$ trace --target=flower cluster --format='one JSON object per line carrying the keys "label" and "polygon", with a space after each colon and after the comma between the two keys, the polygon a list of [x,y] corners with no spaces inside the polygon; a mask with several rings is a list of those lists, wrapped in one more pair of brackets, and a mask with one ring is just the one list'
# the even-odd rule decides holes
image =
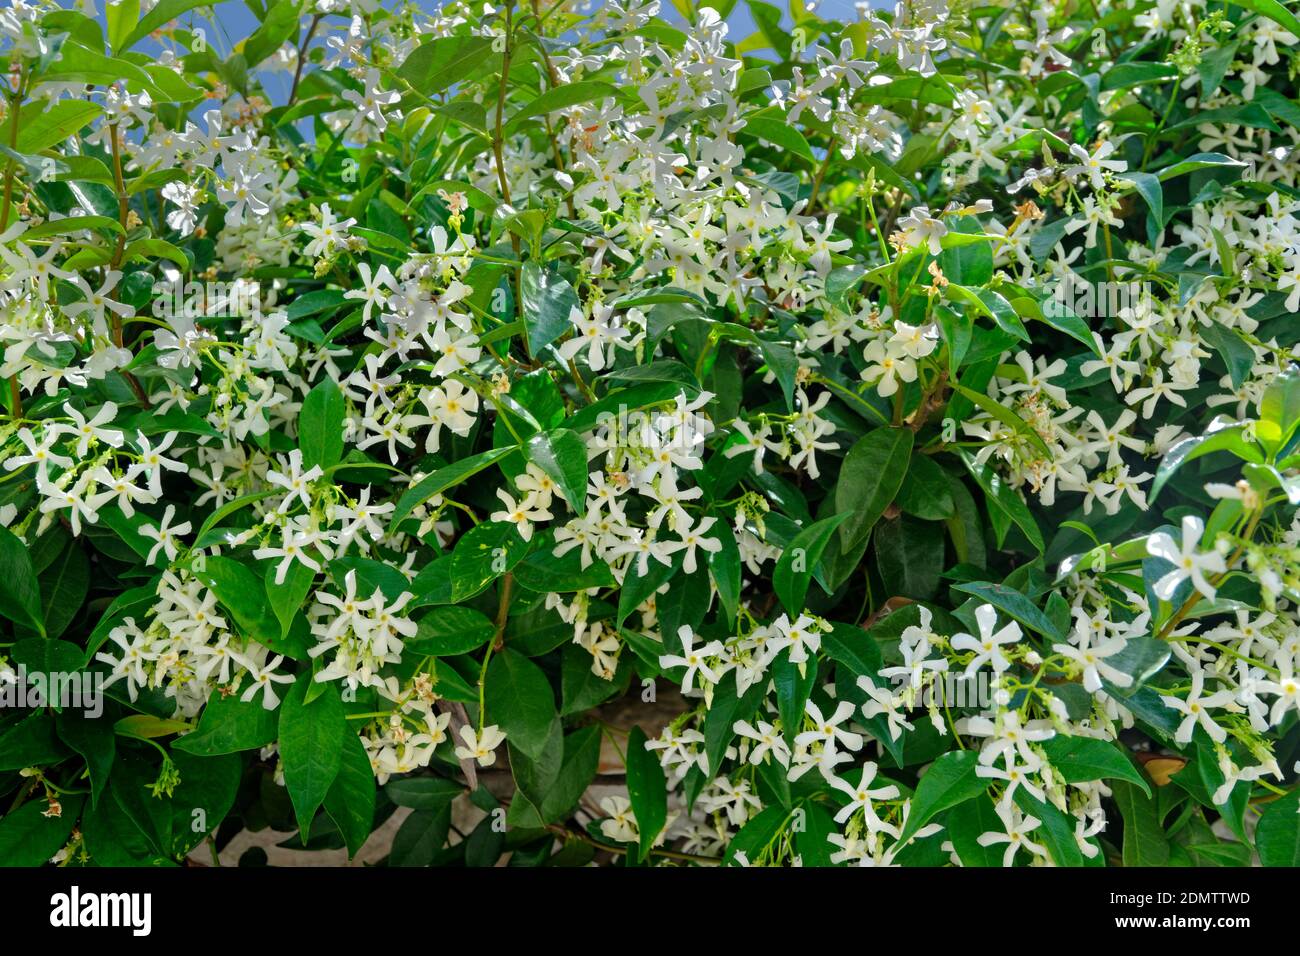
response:
{"label": "flower cluster", "polygon": [[[56,670],[99,680],[104,714],[77,720],[59,703],[0,710],[0,797],[14,792],[0,827],[41,828],[63,863],[179,860],[228,816],[355,852],[395,807],[407,808],[390,864],[494,863],[501,841],[449,835],[447,804],[460,797],[513,830],[511,862],[598,859],[741,865],[1027,865],[1289,860],[1276,821],[1298,809],[1291,744],[1300,714],[1300,113],[1296,81],[1300,23],[1285,6],[1111,1],[1026,10],[910,0],[839,23],[801,5],[788,33],[757,3],[750,38],[711,6],[669,23],[658,1],[411,5],[360,0],[280,0],[236,51],[215,49],[199,3],[110,3],[105,21],[41,0],[4,10],[6,156],[0,213],[0,679]],[[617,753],[629,795],[592,796],[604,740]],[[645,706],[647,720],[614,727],[596,708],[615,700]],[[202,803],[209,831],[169,825]],[[141,811],[141,787],[168,809]]]}

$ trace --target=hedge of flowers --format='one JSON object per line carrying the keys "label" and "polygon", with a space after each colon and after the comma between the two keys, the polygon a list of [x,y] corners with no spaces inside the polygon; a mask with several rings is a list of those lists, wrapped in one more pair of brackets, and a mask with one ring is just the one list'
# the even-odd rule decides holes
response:
{"label": "hedge of flowers", "polygon": [[[731,2],[448,2],[434,12],[375,0],[247,0],[258,26],[233,40],[195,0],[116,0],[97,12],[38,0],[0,11],[9,67],[0,132],[0,378],[0,860],[29,865],[169,865],[215,855],[241,829],[287,831],[287,846],[359,849],[399,809],[387,865],[878,865],[1297,865],[1300,615],[1300,20],[1279,0],[1071,0],[1032,5],[910,0],[842,22],[750,0],[743,37]],[[602,705],[613,703],[664,719],[612,723]],[[482,822],[453,826],[452,804],[468,795]],[[620,773],[597,775],[603,746]]]}

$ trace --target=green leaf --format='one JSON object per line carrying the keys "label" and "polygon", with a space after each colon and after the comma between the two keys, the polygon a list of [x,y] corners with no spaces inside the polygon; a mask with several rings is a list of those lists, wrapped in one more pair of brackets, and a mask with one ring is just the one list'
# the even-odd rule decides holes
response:
{"label": "green leaf", "polygon": [[321,289],[308,292],[294,298],[285,309],[285,314],[292,323],[310,317],[333,313],[349,301],[344,291],[335,289]]}
{"label": "green leaf", "polygon": [[46,864],[65,844],[78,820],[83,799],[81,795],[69,794],[60,798],[64,810],[58,817],[45,817],[41,801],[31,801],[0,818],[0,867],[37,867]]}
{"label": "green leaf", "polygon": [[1133,683],[1119,693],[1121,700],[1131,695],[1134,689],[1139,687],[1161,670],[1171,655],[1169,642],[1148,636],[1130,637],[1122,650],[1106,658],[1106,663],[1133,678]]}
{"label": "green leaf", "polygon": [[406,642],[406,648],[411,654],[442,657],[468,653],[481,647],[495,635],[495,625],[485,615],[468,607],[454,606],[443,606],[434,608],[419,620],[417,634]]}
{"label": "green leaf", "polygon": [[1262,463],[1264,457],[1253,444],[1248,443],[1246,436],[1247,425],[1242,424],[1211,427],[1206,431],[1180,441],[1166,452],[1159,465],[1149,492],[1149,500],[1153,502],[1163,487],[1181,466],[1204,455],[1223,450],[1230,451],[1244,460]]}
{"label": "green leaf", "polygon": [[1164,224],[1163,188],[1158,177],[1153,174],[1139,171],[1126,171],[1117,174],[1117,178],[1131,182],[1146,202],[1152,219],[1157,230],[1162,229]]}
{"label": "green leaf", "polygon": [[123,262],[138,258],[145,261],[152,259],[166,259],[177,265],[182,271],[189,271],[191,264],[185,252],[171,243],[161,239],[148,237],[130,241],[126,246],[123,255]]}
{"label": "green leaf", "polygon": [[758,683],[751,685],[743,696],[738,696],[734,669],[726,673],[714,689],[711,705],[706,711],[703,724],[705,759],[705,771],[711,778],[721,772],[723,758],[727,748],[735,737],[734,725],[737,721],[750,720],[762,699],[765,687]]}
{"label": "green leaf", "polygon": [[1247,167],[1244,162],[1219,153],[1198,153],[1174,163],[1157,171],[1158,178],[1163,182],[1175,177],[1199,170],[1210,168],[1234,168],[1243,170]]}
{"label": "green leaf", "polygon": [[140,0],[118,0],[118,2],[108,4],[105,10],[109,47],[115,54],[123,49],[125,41],[132,33],[140,21]]}
{"label": "green leaf", "polygon": [[851,516],[846,512],[820,520],[799,532],[781,554],[773,572],[773,587],[782,604],[792,616],[802,610],[810,581],[835,530]]}
{"label": "green leaf", "polygon": [[395,530],[402,521],[424,502],[480,472],[507,455],[517,450],[513,447],[502,447],[489,450],[466,458],[435,471],[421,479],[404,493],[399,500],[389,525],[390,532]]}
{"label": "green leaf", "polygon": [[1040,553],[1044,550],[1044,542],[1041,530],[1018,492],[1006,484],[1004,479],[995,471],[989,463],[979,464],[973,455],[963,449],[959,454],[967,469],[984,491],[988,502],[1007,519],[1015,523]]}
{"label": "green leaf", "polygon": [[269,607],[263,583],[248,566],[233,558],[205,555],[192,566],[195,577],[209,588],[230,614],[240,631],[279,653],[298,659],[306,658],[305,648],[300,641],[283,640],[281,623]]}
{"label": "green leaf", "polygon": [[646,859],[655,841],[665,826],[667,818],[667,787],[664,772],[657,755],[646,748],[646,735],[639,726],[633,726],[627,737],[626,761],[628,794],[640,837],[638,856],[640,860]]}
{"label": "green leaf", "polygon": [[40,587],[25,543],[6,528],[0,528],[0,614],[12,621],[34,629],[44,637],[45,629]]}
{"label": "green leaf", "polygon": [[169,839],[164,845],[175,858],[183,857],[218,828],[233,806],[243,772],[243,760],[233,755],[201,757],[185,753],[175,753],[173,757],[181,780],[163,806],[171,818],[165,829]]}
{"label": "green leaf", "polygon": [[396,74],[425,96],[432,97],[468,76],[471,72],[493,56],[492,38],[479,36],[435,37],[420,44],[397,69]]}
{"label": "green leaf", "polygon": [[1004,585],[986,582],[971,582],[954,585],[953,590],[972,595],[982,602],[990,604],[1022,625],[1057,642],[1064,642],[1066,635],[1036,605],[1021,593]]}
{"label": "green leaf", "polygon": [[1139,787],[1149,797],[1151,792],[1146,780],[1127,755],[1117,744],[1093,738],[1058,735],[1042,743],[1043,749],[1052,765],[1067,783],[1079,783],[1103,779],[1118,779],[1128,781]]}
{"label": "green leaf", "polygon": [[930,455],[914,454],[911,459],[906,476],[898,491],[896,498],[899,507],[904,513],[927,520],[945,520],[955,515],[955,504],[947,475]]}
{"label": "green leaf", "polygon": [[567,716],[582,712],[597,706],[607,700],[619,690],[620,684],[596,674],[593,670],[593,659],[591,654],[578,644],[567,643],[562,652],[561,681],[561,716]]}
{"label": "green leaf", "polygon": [[124,231],[119,221],[104,216],[92,215],[81,215],[79,216],[70,216],[44,223],[27,230],[24,234],[24,239],[34,239],[73,234],[86,230],[105,230],[119,234]]}
{"label": "green leaf", "polygon": [[430,865],[445,844],[450,827],[451,817],[450,802],[428,810],[418,809],[412,811],[394,836],[388,859],[389,867],[417,867]]}
{"label": "green leaf", "polygon": [[1256,847],[1262,864],[1267,867],[1300,867],[1300,793],[1292,792],[1268,803],[1260,816],[1255,833]]}
{"label": "green leaf", "polygon": [[529,828],[541,828],[546,822],[543,817],[542,805],[545,795],[558,778],[562,766],[564,745],[562,729],[559,720],[550,722],[545,744],[535,760],[518,749],[513,743],[507,741],[509,762],[516,789],[507,812],[507,824]]}
{"label": "green leaf", "polygon": [[522,559],[528,548],[513,524],[508,522],[482,522],[464,534],[457,543],[451,555],[452,600],[458,603],[478,594],[499,577],[508,572]]}
{"label": "green leaf", "polygon": [[1126,782],[1119,781],[1111,785],[1112,795],[1120,811],[1123,821],[1123,835],[1122,858],[1124,866],[1163,866],[1169,862],[1170,848],[1163,829],[1155,800],[1146,796],[1138,787]]}
{"label": "green leaf", "polygon": [[553,692],[549,680],[537,665],[519,653],[507,647],[496,654],[489,665],[484,690],[487,722],[499,725],[513,746],[532,759],[538,759],[547,743],[548,737],[558,719]]}
{"label": "green leaf", "polygon": [[73,709],[66,709],[55,716],[55,722],[59,738],[84,759],[90,779],[92,804],[97,806],[107,784],[116,755],[116,735],[108,721],[94,717]]}
{"label": "green leaf", "polygon": [[268,13],[259,27],[244,41],[241,52],[249,69],[256,67],[278,50],[284,43],[297,36],[299,31],[300,5],[297,0],[279,0],[268,7]]}
{"label": "green leaf", "polygon": [[1027,342],[1031,339],[1016,311],[999,292],[984,288],[971,288],[951,282],[946,288],[949,297],[964,301],[974,309],[975,313],[985,315],[993,320],[998,327],[1018,339]]}
{"label": "green leaf", "polygon": [[[66,99],[52,104],[44,100],[35,100],[23,106],[18,115],[18,136],[13,148],[19,154],[34,155],[59,144],[76,134],[103,113],[102,107],[95,103],[80,99]],[[10,142],[10,120],[3,126],[4,142]],[[67,161],[74,161],[81,157],[62,157]]]}
{"label": "green leaf", "polygon": [[713,537],[722,544],[720,549],[707,554],[707,562],[725,618],[729,624],[735,620],[739,608],[742,579],[741,556],[734,535],[721,519],[713,528],[719,532]]}
{"label": "green leaf", "polygon": [[734,861],[737,855],[743,853],[749,862],[757,862],[756,858],[782,831],[790,816],[784,807],[774,805],[765,808],[755,816],[749,819],[728,844],[724,854],[724,859],[727,863]]}
{"label": "green leaf", "polygon": [[537,549],[513,567],[513,572],[516,584],[531,591],[539,593],[580,591],[592,588],[613,587],[617,584],[608,565],[597,559],[585,568],[581,566],[581,553],[579,549],[572,550],[557,558],[549,549]]}
{"label": "green leaf", "polygon": [[283,582],[278,585],[275,581],[278,567],[274,564],[268,564],[265,577],[265,588],[268,600],[273,611],[280,624],[280,637],[287,637],[291,627],[315,581],[316,572],[299,561],[292,561],[287,568]]}
{"label": "green leaf", "polygon": [[521,301],[529,354],[535,357],[540,355],[545,347],[558,339],[573,327],[570,317],[572,311],[579,308],[578,298],[572,287],[558,272],[554,266],[544,266],[535,260],[529,260],[522,266],[521,283]]}
{"label": "green leaf", "polygon": [[622,586],[619,590],[616,622],[620,628],[627,617],[676,574],[682,564],[682,556],[679,552],[673,559],[671,563],[666,565],[656,560],[648,562],[647,574],[626,575]]}
{"label": "green leaf", "polygon": [[1265,390],[1259,404],[1259,418],[1255,427],[1255,435],[1265,447],[1274,452],[1286,445],[1300,425],[1300,366],[1292,365],[1275,377]]}
{"label": "green leaf", "polygon": [[305,398],[300,414],[298,426],[298,446],[302,453],[302,466],[305,471],[317,465],[326,470],[339,463],[343,453],[343,431],[346,403],[342,392],[334,381],[327,377],[315,386]]}
{"label": "green leaf", "polygon": [[394,566],[373,559],[350,555],[329,562],[330,574],[339,588],[346,588],[346,577],[351,572],[354,576],[358,596],[372,596],[377,589],[388,602],[397,601],[403,592],[409,591],[411,586],[404,574]]}
{"label": "green leaf", "polygon": [[891,596],[899,596],[922,600],[932,598],[939,587],[944,565],[944,526],[937,522],[923,521],[903,514],[898,518],[880,523],[875,530],[872,542],[877,565],[886,592]]}
{"label": "green leaf", "polygon": [[430,810],[445,805],[466,792],[465,787],[453,780],[437,777],[400,776],[391,778],[384,788],[386,794],[396,805],[417,809]]}
{"label": "green leaf", "polygon": [[848,515],[840,531],[840,539],[845,549],[849,550],[862,541],[897,495],[907,474],[915,433],[909,428],[881,428],[870,432],[853,445],[845,457],[835,489],[835,507],[837,511]]}
{"label": "green leaf", "polygon": [[805,707],[817,677],[818,668],[813,660],[799,664],[790,662],[790,652],[787,647],[772,662],[770,673],[776,696],[778,709],[787,743],[793,748],[795,736],[801,728]]}
{"label": "green leaf", "polygon": [[1011,408],[981,392],[957,384],[956,390],[973,404],[1008,426],[1014,432],[1027,441],[1045,458],[1052,458],[1051,452],[1045,442],[1035,429]]}
{"label": "green leaf", "polygon": [[996,812],[993,800],[986,792],[957,804],[948,813],[945,823],[945,829],[963,866],[970,867],[1001,867],[1006,848],[1004,844],[984,846],[978,842],[979,836],[987,832],[1003,832],[1005,826]]}
{"label": "green leaf", "polygon": [[746,118],[743,131],[777,147],[783,152],[793,154],[815,164],[817,159],[803,134],[777,113],[770,115],[755,114]]}
{"label": "green leaf", "polygon": [[508,119],[503,130],[507,135],[519,129],[527,120],[580,104],[618,97],[618,88],[612,84],[601,80],[579,80],[548,89],[523,106]]}
{"label": "green leaf", "polygon": [[154,80],[148,71],[127,59],[110,57],[74,41],[69,40],[64,42],[59,52],[59,59],[49,65],[42,76],[43,80],[53,82],[84,83],[88,85],[109,86],[122,82],[148,93],[156,102],[171,102],[175,99]]}
{"label": "green leaf", "polygon": [[44,609],[44,620],[47,638],[56,638],[63,634],[80,612],[88,591],[90,576],[90,564],[85,552],[77,541],[71,541],[57,559],[38,575]]}
{"label": "green leaf", "polygon": [[1075,836],[1075,817],[1066,814],[1051,803],[1039,800],[1022,787],[1015,790],[1014,801],[1024,814],[1036,817],[1041,825],[1032,832],[1032,838],[1044,845],[1052,859],[1059,867],[1081,867],[1087,864]]}
{"label": "green leaf", "polygon": [[582,438],[571,430],[560,428],[550,432],[536,434],[527,442],[526,449],[528,458],[553,480],[561,494],[578,516],[585,514],[588,470],[588,459],[586,446]]}
{"label": "green leaf", "polygon": [[828,810],[815,802],[808,802],[802,805],[804,812],[803,827],[794,829],[795,850],[799,853],[802,865],[806,867],[832,867],[831,856],[835,846],[829,841],[830,836],[839,832],[839,828]]}
{"label": "green leaf", "polygon": [[[951,245],[945,243],[938,258],[938,264],[948,281],[964,287],[978,287],[986,285],[992,279],[994,264],[992,247],[988,240]],[[964,216],[950,221],[961,232],[953,234],[983,235],[983,228],[976,217]]]}
{"label": "green leaf", "polygon": [[312,680],[310,672],[300,675],[282,703],[279,724],[279,746],[285,781],[303,838],[307,840],[313,818],[340,772],[345,735],[353,733],[348,729],[343,706],[336,689],[329,685],[309,703],[305,700]]}
{"label": "green leaf", "polygon": [[135,43],[188,11],[197,7],[211,5],[211,0],[161,0],[134,24],[134,28],[119,42],[113,42],[112,49],[115,54],[132,47]]}
{"label": "green leaf", "polygon": [[173,749],[204,756],[210,756],[258,749],[276,741],[280,714],[264,707],[260,695],[245,703],[238,695],[224,696],[218,693],[212,695],[193,731],[177,739],[172,745]]}
{"label": "green leaf", "polygon": [[835,623],[832,630],[822,635],[822,651],[833,660],[846,666],[856,676],[866,676],[875,677],[882,665],[882,658],[879,645],[870,633],[854,625]]}
{"label": "green leaf", "polygon": [[1059,331],[1069,335],[1090,349],[1094,354],[1098,354],[1098,347],[1094,336],[1088,323],[1082,318],[1059,295],[1050,294],[1035,298],[1022,297],[1013,299],[1011,304],[1020,316],[1040,321]]}
{"label": "green leaf", "polygon": [[977,754],[972,751],[953,751],[943,754],[934,761],[922,776],[917,786],[906,825],[900,835],[899,843],[904,844],[938,814],[986,791],[990,781],[977,775]]}
{"label": "green leaf", "polygon": [[57,737],[55,731],[55,721],[52,713],[38,711],[13,725],[0,736],[0,771],[19,770],[29,767],[56,763],[67,755],[67,751]]}
{"label": "green leaf", "polygon": [[1217,351],[1227,367],[1233,388],[1240,388],[1247,378],[1255,363],[1255,354],[1253,348],[1235,331],[1215,322],[1209,322],[1198,325],[1197,333],[1212,347]]}
{"label": "green leaf", "polygon": [[857,288],[867,270],[865,266],[855,264],[835,268],[828,273],[824,285],[824,296],[830,305],[834,308],[847,313],[849,309],[847,298],[848,293]]}
{"label": "green leaf", "polygon": [[800,367],[800,363],[793,350],[787,346],[765,340],[759,340],[758,344],[768,370],[772,372],[781,388],[788,412],[794,412],[794,399],[797,375]]}
{"label": "green leaf", "polygon": [[1300,19],[1277,0],[1228,0],[1228,2],[1266,17],[1283,27],[1294,36],[1300,37]]}
{"label": "green leaf", "polygon": [[1142,85],[1156,84],[1178,76],[1178,69],[1171,64],[1148,62],[1126,62],[1113,65],[1102,76],[1101,88],[1102,92]]}
{"label": "green leaf", "polygon": [[339,772],[326,794],[324,801],[325,810],[343,835],[348,848],[350,858],[355,856],[369,837],[374,820],[376,797],[375,777],[368,755],[360,737],[354,733],[345,733]]}
{"label": "green leaf", "polygon": [[63,673],[72,674],[82,670],[80,649],[72,642],[48,638],[30,638],[14,643],[8,652],[13,663],[20,664],[33,674],[53,675]]}

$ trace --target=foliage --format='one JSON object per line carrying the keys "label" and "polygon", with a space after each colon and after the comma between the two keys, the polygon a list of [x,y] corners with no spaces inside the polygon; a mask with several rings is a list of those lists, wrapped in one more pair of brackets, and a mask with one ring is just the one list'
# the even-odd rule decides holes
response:
{"label": "foliage", "polygon": [[[664,17],[658,2],[447,4],[434,13],[364,1],[249,0],[260,26],[231,48],[190,0],[115,0],[100,21],[43,1],[0,16],[11,64],[3,125],[0,542],[0,857],[19,864],[169,865],[246,827],[297,831],[289,846],[359,850],[375,827],[403,807],[389,865],[488,864],[744,864],[1294,864],[1300,577],[1300,214],[1295,13],[1274,0],[1007,5],[917,0],[846,23],[750,0],[753,36],[731,37],[728,0]],[[620,696],[663,705],[678,684],[682,708],[656,738],[608,726],[595,708]],[[584,800],[604,746],[625,762],[627,797]],[[452,830],[451,801],[466,793],[485,817],[470,834]],[[51,674],[105,691],[93,708],[66,683],[19,698]]]}

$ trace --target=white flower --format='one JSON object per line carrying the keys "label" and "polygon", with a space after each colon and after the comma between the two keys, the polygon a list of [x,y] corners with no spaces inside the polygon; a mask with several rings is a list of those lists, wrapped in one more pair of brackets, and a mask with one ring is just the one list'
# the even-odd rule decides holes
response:
{"label": "white flower", "polygon": [[285,513],[296,503],[300,503],[305,507],[311,507],[311,483],[324,475],[319,465],[314,465],[304,473],[302,469],[302,451],[294,448],[288,455],[288,466],[282,471],[271,470],[267,472],[267,480],[272,484],[284,489],[286,493],[278,509],[281,513]]}
{"label": "white flower", "polygon": [[1196,726],[1198,722],[1214,742],[1221,743],[1226,739],[1226,731],[1214,721],[1208,709],[1225,707],[1233,702],[1235,696],[1231,690],[1222,690],[1207,696],[1203,695],[1205,672],[1197,668],[1191,674],[1191,686],[1185,699],[1170,695],[1161,695],[1161,700],[1169,707],[1185,715],[1175,735],[1175,742],[1185,745],[1191,741]]}
{"label": "white flower", "polygon": [[498,489],[497,496],[505,505],[504,509],[491,514],[490,520],[514,524],[523,541],[531,541],[534,522],[550,520],[552,516],[551,512],[539,506],[532,495],[527,496],[517,503],[511,495],[503,489]]}
{"label": "white flower", "polygon": [[771,724],[758,719],[756,728],[747,721],[739,720],[733,724],[733,730],[737,735],[757,742],[749,749],[748,762],[755,765],[761,764],[769,753],[783,766],[789,766],[790,750],[780,732]]}
{"label": "white flower", "polygon": [[965,633],[954,635],[950,643],[955,651],[974,651],[974,656],[968,664],[965,671],[967,677],[971,676],[987,662],[997,674],[1009,668],[1010,663],[1002,651],[1003,646],[1018,642],[1023,634],[1014,620],[996,632],[997,614],[992,604],[984,604],[976,609],[975,614],[980,634],[978,638]]}
{"label": "white flower", "polygon": [[1169,601],[1183,581],[1191,579],[1196,590],[1212,601],[1217,590],[1205,577],[1206,572],[1219,575],[1227,570],[1223,556],[1214,550],[1203,552],[1198,549],[1204,528],[1203,520],[1195,516],[1187,515],[1182,518],[1182,542],[1179,546],[1167,532],[1158,532],[1148,537],[1147,546],[1148,553],[1172,563],[1175,567],[1159,579],[1152,588],[1155,596],[1163,601]]}
{"label": "white flower", "polygon": [[168,562],[175,560],[179,552],[175,536],[186,534],[191,531],[191,522],[186,522],[176,525],[171,524],[176,511],[175,506],[169,504],[160,523],[156,526],[142,525],[139,529],[140,534],[157,542],[151,549],[146,558],[146,563],[152,565],[160,549],[164,552]]}
{"label": "white flower", "polygon": [[455,747],[455,756],[461,760],[476,760],[479,765],[485,767],[493,765],[496,759],[496,750],[506,738],[506,734],[496,725],[490,725],[483,728],[481,734],[476,734],[472,727],[465,725],[460,728],[459,734],[465,745]]}
{"label": "white flower", "polygon": [[839,777],[833,778],[831,782],[834,787],[849,796],[850,801],[835,814],[835,822],[843,824],[857,811],[862,811],[868,829],[872,832],[886,831],[897,837],[897,831],[878,817],[874,810],[873,801],[897,799],[900,795],[899,787],[891,784],[873,789],[869,788],[877,773],[877,765],[869,760],[863,765],[859,781],[856,786]]}
{"label": "white flower", "polygon": [[293,683],[295,679],[292,675],[274,673],[274,669],[283,659],[281,655],[276,655],[262,667],[247,659],[236,656],[236,659],[246,667],[251,678],[251,683],[241,696],[242,702],[250,702],[259,690],[263,691],[262,705],[267,710],[272,710],[281,702],[273,687],[277,683]]}
{"label": "white flower", "polygon": [[1001,843],[1008,844],[1001,863],[1005,867],[1010,867],[1018,849],[1025,848],[1035,856],[1042,857],[1048,855],[1045,847],[1028,839],[1026,834],[1040,826],[1042,822],[1033,816],[1024,816],[1018,807],[1012,804],[1000,803],[995,808],[1005,828],[1005,832],[990,831],[982,834],[976,839],[980,846],[988,847]]}
{"label": "white flower", "polygon": [[636,843],[639,838],[636,820],[629,799],[616,794],[601,799],[599,806],[609,817],[601,821],[600,827],[602,835],[611,840],[621,843]]}
{"label": "white flower", "polygon": [[1067,644],[1053,644],[1053,650],[1081,665],[1083,669],[1083,687],[1091,693],[1096,693],[1102,689],[1102,676],[1118,687],[1129,687],[1133,681],[1132,676],[1106,663],[1104,659],[1123,650],[1128,641],[1121,637],[1112,638],[1094,646],[1089,644],[1086,636],[1079,647]]}
{"label": "white flower", "polygon": [[660,655],[659,660],[660,667],[666,669],[685,666],[686,670],[680,685],[683,692],[688,694],[693,688],[697,673],[710,684],[716,684],[720,676],[717,670],[706,663],[708,659],[717,657],[723,653],[723,644],[716,640],[708,642],[698,648],[694,647],[695,636],[691,628],[684,625],[678,629],[678,636],[682,644],[683,650],[681,655]]}
{"label": "white flower", "polygon": [[328,255],[345,244],[349,236],[348,228],[356,224],[356,220],[351,218],[340,221],[336,219],[329,204],[325,202],[320,209],[320,223],[302,223],[299,228],[310,236],[311,240],[304,248],[303,253],[310,257]]}
{"label": "white flower", "polygon": [[1116,173],[1125,171],[1128,167],[1127,162],[1122,160],[1106,159],[1116,151],[1114,143],[1107,141],[1102,143],[1090,154],[1084,147],[1077,144],[1071,144],[1070,153],[1079,163],[1064,169],[1064,175],[1071,178],[1082,175],[1088,178],[1093,189],[1100,190],[1105,186],[1104,174],[1108,172]]}
{"label": "white flower", "polygon": [[913,207],[909,215],[898,220],[898,224],[902,229],[902,239],[905,248],[914,248],[924,244],[932,255],[938,256],[942,250],[941,239],[949,232],[946,226],[940,219],[933,217],[927,205]]}

